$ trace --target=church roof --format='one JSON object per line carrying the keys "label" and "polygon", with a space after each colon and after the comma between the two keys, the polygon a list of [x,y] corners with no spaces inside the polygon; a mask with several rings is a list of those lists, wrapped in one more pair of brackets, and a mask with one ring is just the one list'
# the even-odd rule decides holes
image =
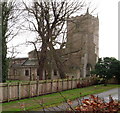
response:
{"label": "church roof", "polygon": [[38,64],[38,60],[36,59],[32,59],[30,60],[29,58],[28,60],[24,62],[21,66],[37,66]]}

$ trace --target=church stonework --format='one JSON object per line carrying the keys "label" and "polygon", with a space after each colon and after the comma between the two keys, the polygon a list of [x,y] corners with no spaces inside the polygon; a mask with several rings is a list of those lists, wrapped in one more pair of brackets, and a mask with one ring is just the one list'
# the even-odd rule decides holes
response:
{"label": "church stonework", "polygon": [[[70,54],[69,57],[70,64],[74,64],[74,66],[80,70],[80,76],[85,77],[90,74],[91,69],[93,69],[97,61],[99,54],[99,21],[98,17],[95,17],[89,14],[88,10],[87,9],[87,13],[84,15],[73,17],[68,20],[67,25],[67,42],[66,47],[68,52],[74,54]],[[79,78],[79,75],[78,76]]]}
{"label": "church stonework", "polygon": [[[94,69],[94,67],[98,59],[99,53],[99,21],[98,17],[95,17],[90,14],[89,15],[88,9],[85,15],[83,15],[69,18],[67,22],[67,38],[66,47],[63,49],[58,49],[55,51],[59,53],[57,54],[65,53],[65,57],[64,55],[62,56],[65,61],[64,64],[67,68],[66,69],[66,76],[71,78],[72,77],[78,78],[83,77],[90,76],[90,73],[91,69]],[[35,80],[38,78],[37,67],[38,67],[36,55],[35,50],[32,51],[28,53],[28,58],[22,58],[12,59],[12,63],[10,64],[9,75],[9,79],[28,80]],[[46,67],[46,68],[43,75],[44,75],[43,79],[48,79],[46,78],[53,79],[57,79],[59,78],[59,74],[56,67],[55,66],[53,62],[53,64],[54,66],[50,67],[51,65]]]}

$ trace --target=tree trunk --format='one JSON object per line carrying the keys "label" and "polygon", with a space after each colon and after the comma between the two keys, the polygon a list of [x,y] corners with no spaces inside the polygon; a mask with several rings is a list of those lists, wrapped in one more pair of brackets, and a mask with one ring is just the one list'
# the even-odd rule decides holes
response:
{"label": "tree trunk", "polygon": [[107,86],[108,81],[109,80],[105,79],[104,86]]}
{"label": "tree trunk", "polygon": [[8,66],[7,51],[7,42],[6,41],[7,37],[5,36],[7,32],[8,28],[7,29],[8,25],[8,22],[9,14],[6,14],[8,6],[7,8],[7,2],[2,3],[2,7],[1,5],[2,9],[2,14],[1,12],[2,16],[1,14],[2,24],[1,22],[2,26],[2,82],[6,82],[8,75]]}
{"label": "tree trunk", "polygon": [[65,78],[65,67],[61,61],[59,56],[57,55],[56,51],[51,43],[50,45],[49,43],[49,46],[53,56],[53,58],[55,61],[58,71],[60,75],[61,79],[64,78]]}
{"label": "tree trunk", "polygon": [[43,73],[46,60],[47,56],[47,44],[45,43],[43,43],[41,48],[40,59],[38,62],[39,64],[38,68],[39,80],[42,80],[43,78]]}

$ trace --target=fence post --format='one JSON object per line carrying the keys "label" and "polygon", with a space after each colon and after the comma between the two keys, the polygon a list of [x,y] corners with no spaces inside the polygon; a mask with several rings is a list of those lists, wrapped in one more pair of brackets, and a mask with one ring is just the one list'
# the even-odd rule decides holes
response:
{"label": "fence post", "polygon": [[31,81],[29,81],[29,99],[31,96]]}
{"label": "fence post", "polygon": [[75,80],[75,88],[77,88],[77,78],[75,78],[74,82]]}
{"label": "fence post", "polygon": [[41,94],[43,94],[43,80],[41,83]]}
{"label": "fence post", "polygon": [[53,80],[51,80],[51,94],[52,92],[52,86]]}
{"label": "fence post", "polygon": [[57,92],[59,88],[58,80],[57,78]]}
{"label": "fence post", "polygon": [[21,97],[21,85],[19,81],[18,83],[18,98],[20,101]]}
{"label": "fence post", "polygon": [[67,77],[67,89],[69,89],[69,81]]}
{"label": "fence post", "polygon": [[9,103],[10,99],[10,88],[9,90],[10,86],[9,88],[9,82],[7,85],[7,100]]}
{"label": "fence post", "polygon": [[44,85],[45,91],[44,89],[44,94],[47,94],[47,80],[45,80],[45,85],[44,83],[45,87]]}
{"label": "fence post", "polygon": [[43,81],[42,84],[42,94],[45,94],[46,92],[46,81]]}
{"label": "fence post", "polygon": [[78,84],[78,79],[76,77],[76,89]]}
{"label": "fence post", "polygon": [[62,81],[62,92],[64,89],[64,82],[63,84],[64,80],[63,78]]}
{"label": "fence post", "polygon": [[72,88],[72,81],[73,79],[71,77],[71,90]]}
{"label": "fence post", "polygon": [[36,84],[36,94],[38,97],[39,93],[39,81],[37,79]]}

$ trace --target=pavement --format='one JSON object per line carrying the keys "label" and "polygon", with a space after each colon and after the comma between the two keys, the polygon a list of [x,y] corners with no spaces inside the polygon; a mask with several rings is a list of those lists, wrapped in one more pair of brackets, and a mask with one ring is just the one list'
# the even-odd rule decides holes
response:
{"label": "pavement", "polygon": [[[109,95],[111,95],[113,99],[118,100],[120,100],[120,88],[116,88],[109,90],[98,94],[94,94],[97,96],[101,98],[104,98],[105,102],[109,102]],[[64,111],[68,109],[69,108],[71,107],[66,103],[63,103],[57,106],[46,108],[43,110],[39,110],[42,111]],[[80,102],[80,101],[75,100],[73,101],[72,102],[71,106],[73,107],[77,106]],[[87,96],[85,97],[83,98],[85,99],[90,98]]]}
{"label": "pavement", "polygon": [[104,98],[105,101],[108,102],[109,102],[109,95],[111,95],[114,100],[119,100],[120,102],[120,88],[114,88],[116,89],[112,89],[99,94],[97,94],[99,97]]}

